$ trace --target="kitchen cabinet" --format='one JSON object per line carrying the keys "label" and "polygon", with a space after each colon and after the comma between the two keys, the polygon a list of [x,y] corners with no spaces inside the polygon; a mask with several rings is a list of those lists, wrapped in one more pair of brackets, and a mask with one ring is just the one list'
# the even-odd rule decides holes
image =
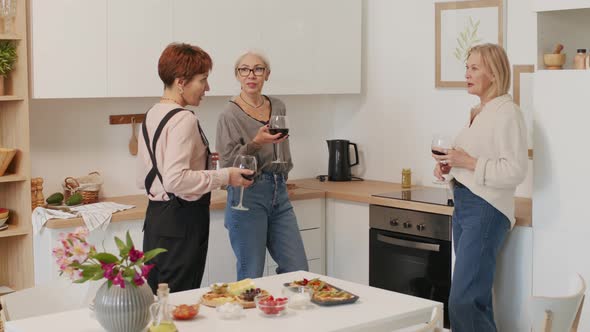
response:
{"label": "kitchen cabinet", "polygon": [[[163,85],[158,75],[157,68],[158,61],[162,51],[168,44],[174,41],[172,33],[172,0],[107,0],[107,70],[108,74],[107,97],[127,97],[160,96],[163,90]],[[192,21],[201,21],[193,17]]]}
{"label": "kitchen cabinet", "polygon": [[[107,96],[107,0],[31,0],[31,16],[32,60],[31,64],[32,72],[32,90],[33,98],[79,98],[102,97]],[[138,61],[132,58],[129,62]]]}
{"label": "kitchen cabinet", "polygon": [[326,199],[326,244],[327,266],[327,275],[334,277],[366,285],[369,285],[369,205],[365,203],[350,202],[332,199]]}
{"label": "kitchen cabinet", "polygon": [[553,11],[562,10],[578,9],[585,8],[590,8],[590,1],[586,0],[561,0],[557,1],[553,0],[534,0],[533,5],[533,10],[537,12]]}
{"label": "kitchen cabinet", "polygon": [[[162,91],[161,81],[157,75],[157,61],[165,45],[173,41],[199,45],[213,57],[214,66],[210,78],[211,91],[207,95],[232,95],[240,90],[233,71],[235,59],[246,49],[259,49],[266,53],[272,65],[271,83],[265,91],[270,94],[317,94],[360,93],[361,63],[361,2],[353,0],[326,0],[322,1],[304,0],[294,3],[265,0],[238,2],[230,0],[209,1],[199,0],[100,0],[96,1],[86,0],[32,0],[33,98],[131,97],[146,96],[160,96]],[[332,14],[337,6],[339,15]],[[324,22],[329,15],[330,25]]]}
{"label": "kitchen cabinet", "polygon": [[0,177],[0,207],[10,209],[7,229],[0,231],[0,286],[6,286],[15,290],[19,290],[33,286],[33,254],[31,214],[30,160],[29,93],[27,19],[27,1],[18,1],[13,34],[0,34],[0,40],[8,40],[16,45],[17,60],[11,73],[5,83],[5,95],[0,97],[0,147],[9,148],[16,148],[18,151],[5,174]]}
{"label": "kitchen cabinet", "polygon": [[[292,201],[298,221],[306,252],[308,256],[308,263],[313,272],[320,273],[324,272],[325,252],[325,199],[321,198],[309,199]],[[207,286],[214,282],[231,282],[236,280],[236,262],[227,231],[224,226],[224,210],[211,210],[210,217],[210,226],[209,245],[206,266],[201,286]],[[60,233],[72,232],[75,228],[62,228],[58,229],[45,229],[39,234],[35,234],[34,246],[35,260],[35,283],[45,283],[58,277],[58,268],[51,254],[52,248],[56,245]],[[90,233],[89,242],[97,245],[104,244],[106,251],[111,252],[118,252],[113,239],[115,235],[123,239],[128,230],[137,248],[143,248],[143,219],[128,221],[111,223],[105,231],[97,229]],[[268,257],[265,268],[265,275],[269,274],[267,271],[276,269],[276,263]]]}
{"label": "kitchen cabinet", "polygon": [[529,304],[531,292],[533,285],[533,228],[529,227],[520,227],[516,226],[507,235],[497,259],[493,291],[494,293],[494,314],[498,331],[531,331],[530,307]]}

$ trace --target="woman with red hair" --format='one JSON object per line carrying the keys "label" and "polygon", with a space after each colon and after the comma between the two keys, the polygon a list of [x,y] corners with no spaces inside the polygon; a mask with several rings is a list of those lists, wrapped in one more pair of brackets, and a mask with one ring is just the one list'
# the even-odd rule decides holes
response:
{"label": "woman with red hair", "polygon": [[155,265],[148,277],[148,283],[155,294],[158,283],[168,283],[172,292],[198,288],[203,276],[208,247],[210,192],[224,185],[249,186],[252,182],[244,178],[241,174],[250,175],[253,171],[234,168],[209,169],[216,159],[210,152],[207,140],[195,114],[184,107],[191,105],[197,107],[209,89],[208,76],[212,68],[212,61],[209,55],[197,46],[173,43],[167,46],[159,59],[158,72],[164,86],[163,96],[146,114],[139,145],[137,182],[139,187],[146,190],[149,200],[144,226],[143,250],[147,251],[156,248],[163,248],[168,251],[153,258]]}

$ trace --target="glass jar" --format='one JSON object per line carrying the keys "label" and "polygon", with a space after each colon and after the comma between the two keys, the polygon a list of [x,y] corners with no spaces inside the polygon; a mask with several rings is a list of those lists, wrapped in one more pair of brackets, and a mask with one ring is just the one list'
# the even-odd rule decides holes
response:
{"label": "glass jar", "polygon": [[411,186],[411,169],[409,168],[405,168],[403,169],[402,170],[402,182],[401,187],[404,188],[410,188]]}
{"label": "glass jar", "polygon": [[577,53],[574,58],[574,69],[585,69],[586,67],[586,57],[587,59],[586,53],[586,49],[579,49],[578,48]]}

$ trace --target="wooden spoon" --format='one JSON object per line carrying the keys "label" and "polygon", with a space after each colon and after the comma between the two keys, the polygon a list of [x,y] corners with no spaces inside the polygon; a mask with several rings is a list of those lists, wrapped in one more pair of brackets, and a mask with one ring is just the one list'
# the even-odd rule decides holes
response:
{"label": "wooden spoon", "polygon": [[132,118],[132,135],[129,142],[129,146],[128,144],[130,154],[134,156],[137,155],[138,151],[138,141],[136,131],[136,125],[135,118]]}

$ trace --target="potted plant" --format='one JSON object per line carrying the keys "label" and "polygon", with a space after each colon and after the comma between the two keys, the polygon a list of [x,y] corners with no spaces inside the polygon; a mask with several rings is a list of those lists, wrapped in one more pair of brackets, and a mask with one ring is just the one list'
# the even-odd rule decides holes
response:
{"label": "potted plant", "polygon": [[17,57],[16,46],[14,42],[8,40],[0,41],[0,95],[4,95],[4,83],[5,79],[10,72],[14,69],[14,65],[16,61]]}

